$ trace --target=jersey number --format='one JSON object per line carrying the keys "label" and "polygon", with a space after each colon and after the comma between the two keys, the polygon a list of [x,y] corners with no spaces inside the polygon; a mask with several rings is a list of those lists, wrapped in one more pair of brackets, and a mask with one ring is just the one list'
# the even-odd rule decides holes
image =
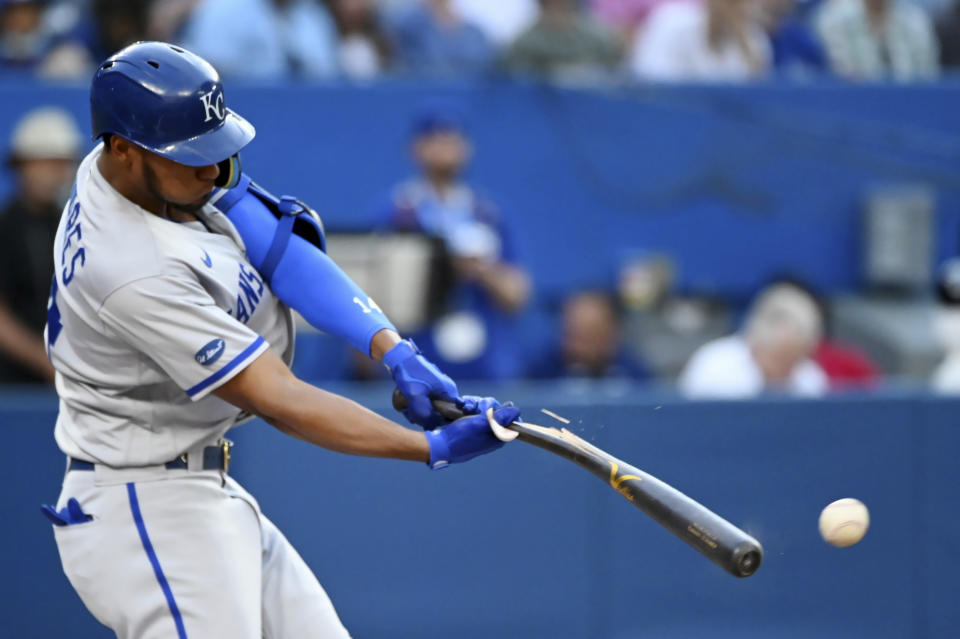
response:
{"label": "jersey number", "polygon": [[377,304],[368,296],[366,305],[360,298],[355,296],[352,301],[360,306],[365,314],[368,314],[375,310],[382,314],[384,313]]}
{"label": "jersey number", "polygon": [[[68,205],[69,214],[64,232],[64,239],[60,262],[64,287],[68,286],[75,276],[77,269],[83,267],[85,263],[85,249],[81,246],[77,246],[68,259],[68,253],[76,239],[77,245],[82,244],[82,230],[79,218],[81,210],[75,192]],[[56,274],[52,278],[47,311],[47,342],[48,350],[54,346],[63,327],[60,310],[57,303],[58,285]]]}
{"label": "jersey number", "polygon": [[61,314],[57,304],[57,300],[58,286],[55,274],[52,279],[48,302],[47,317],[47,334],[48,350],[53,347],[62,329]]}

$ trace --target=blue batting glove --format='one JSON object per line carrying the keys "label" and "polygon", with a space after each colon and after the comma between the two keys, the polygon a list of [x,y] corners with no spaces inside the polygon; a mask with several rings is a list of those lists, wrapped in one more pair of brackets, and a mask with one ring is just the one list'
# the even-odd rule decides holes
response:
{"label": "blue batting glove", "polygon": [[501,403],[493,397],[487,397],[468,395],[463,395],[458,405],[465,415],[485,414],[488,408],[492,407],[495,410],[501,408]]}
{"label": "blue batting glove", "polygon": [[433,364],[423,357],[412,340],[403,340],[384,355],[383,360],[398,387],[408,401],[408,407],[402,411],[407,420],[426,429],[431,429],[449,423],[446,419],[432,407],[431,399],[446,399],[459,403],[459,394],[456,384]]}
{"label": "blue batting glove", "polygon": [[[450,464],[464,462],[483,454],[491,452],[503,446],[504,442],[497,438],[490,427],[485,414],[482,413],[461,418],[443,427],[426,432],[430,450],[430,459],[429,464],[432,469],[440,469]],[[513,406],[499,408],[493,412],[494,418],[499,424],[506,426],[520,417],[520,409]]]}

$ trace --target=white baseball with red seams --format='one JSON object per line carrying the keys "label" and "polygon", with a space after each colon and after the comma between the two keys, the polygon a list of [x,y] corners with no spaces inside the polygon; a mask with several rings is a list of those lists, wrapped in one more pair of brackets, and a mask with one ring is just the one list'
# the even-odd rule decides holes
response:
{"label": "white baseball with red seams", "polygon": [[837,547],[847,547],[858,543],[865,535],[869,526],[870,516],[867,508],[860,500],[853,498],[844,498],[833,502],[824,508],[820,515],[819,522],[820,534],[827,543]]}

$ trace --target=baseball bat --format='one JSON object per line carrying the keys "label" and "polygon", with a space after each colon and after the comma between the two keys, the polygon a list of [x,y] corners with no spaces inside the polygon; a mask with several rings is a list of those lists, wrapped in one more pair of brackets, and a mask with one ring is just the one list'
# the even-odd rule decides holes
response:
{"label": "baseball bat", "polygon": [[[516,438],[571,461],[592,473],[662,526],[729,573],[737,577],[748,577],[754,574],[762,563],[763,549],[759,542],[753,537],[670,485],[591,444],[566,429],[559,429],[518,421],[505,426],[518,434]],[[434,407],[441,415],[452,421],[465,415],[454,402],[443,400],[433,400]],[[393,395],[393,405],[399,411],[408,406],[407,398],[397,388]]]}

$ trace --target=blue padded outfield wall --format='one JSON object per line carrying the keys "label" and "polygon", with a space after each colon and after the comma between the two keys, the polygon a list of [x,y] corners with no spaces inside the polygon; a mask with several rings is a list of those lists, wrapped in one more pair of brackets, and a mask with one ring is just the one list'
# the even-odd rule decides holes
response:
{"label": "blue padded outfield wall", "polygon": [[[279,525],[324,583],[354,637],[579,639],[688,638],[956,638],[960,620],[957,579],[960,568],[960,449],[959,402],[909,394],[827,400],[692,404],[623,387],[544,386],[493,389],[525,406],[529,421],[550,422],[536,410],[545,406],[572,420],[572,428],[589,440],[680,488],[754,534],[765,545],[766,559],[757,575],[735,580],[663,530],[596,479],[570,463],[520,442],[463,466],[434,473],[417,464],[346,457],[313,448],[256,421],[235,431],[235,476],[257,496],[265,513]],[[0,397],[3,526],[0,536],[6,579],[0,580],[0,637],[104,639],[112,635],[90,618],[62,575],[50,525],[37,507],[56,498],[64,465],[51,436],[57,401],[51,396],[9,392]],[[822,506],[845,495],[859,497],[871,508],[872,524],[863,542],[846,550],[829,547],[818,537],[817,518]],[[344,393],[385,412],[390,388],[339,387]]]}
{"label": "blue padded outfield wall", "polygon": [[[448,104],[465,113],[477,147],[470,178],[500,204],[520,240],[521,258],[532,270],[539,293],[550,297],[575,287],[609,282],[623,261],[650,252],[669,252],[678,262],[680,288],[745,298],[774,273],[793,272],[828,293],[855,289],[861,282],[860,223],[864,193],[872,187],[922,184],[933,189],[938,202],[938,260],[960,251],[960,81],[928,86],[769,85],[744,88],[624,88],[584,91],[497,82],[425,88],[423,84],[384,83],[368,87],[226,86],[227,104],[254,122],[259,134],[243,156],[245,169],[270,190],[297,195],[315,206],[332,229],[362,229],[371,226],[390,186],[409,173],[408,133],[411,117],[425,105]],[[16,118],[31,107],[52,102],[69,108],[89,132],[86,88],[0,86],[0,140],[6,140]],[[0,182],[0,196],[10,184]]]}

